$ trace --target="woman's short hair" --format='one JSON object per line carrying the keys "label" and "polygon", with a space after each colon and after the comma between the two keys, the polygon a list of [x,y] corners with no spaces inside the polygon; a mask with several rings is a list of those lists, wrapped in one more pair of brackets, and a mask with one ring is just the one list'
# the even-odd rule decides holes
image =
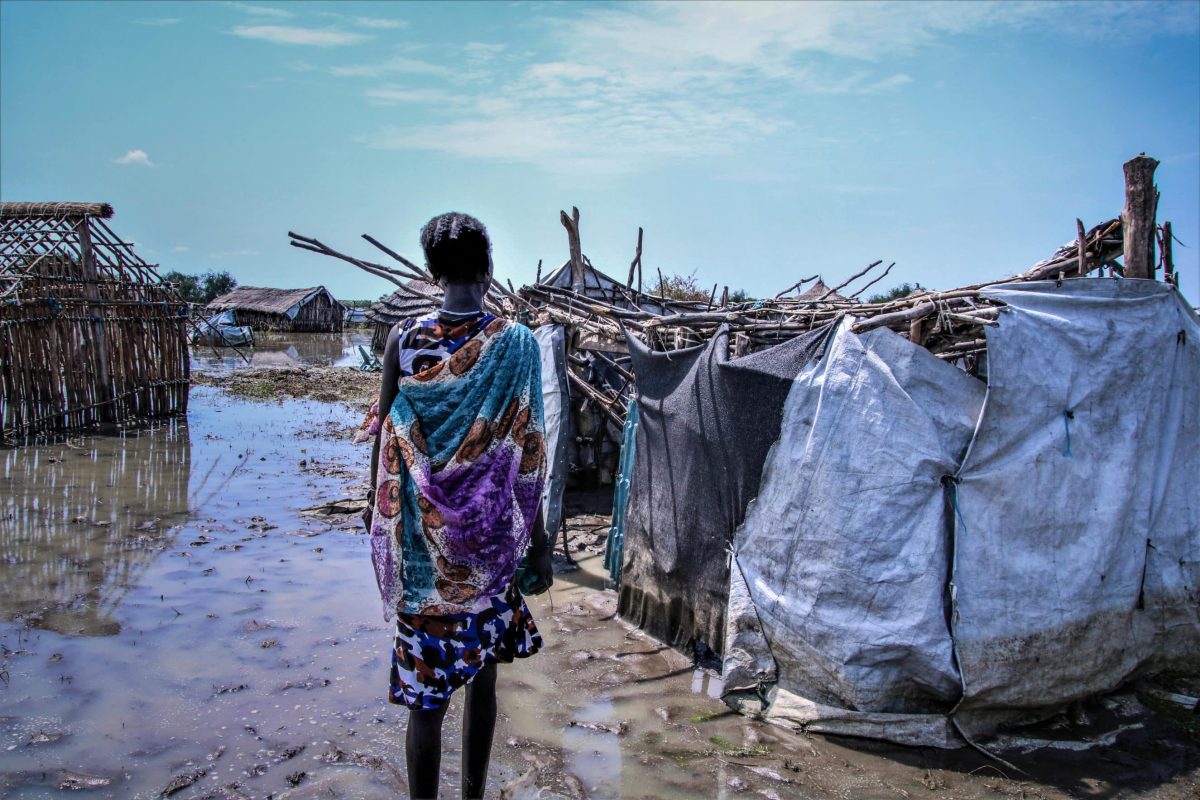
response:
{"label": "woman's short hair", "polygon": [[469,215],[456,212],[449,212],[432,218],[422,229],[420,239],[427,266],[435,280],[451,283],[475,283],[486,279],[491,267],[491,244],[485,226],[477,219]]}

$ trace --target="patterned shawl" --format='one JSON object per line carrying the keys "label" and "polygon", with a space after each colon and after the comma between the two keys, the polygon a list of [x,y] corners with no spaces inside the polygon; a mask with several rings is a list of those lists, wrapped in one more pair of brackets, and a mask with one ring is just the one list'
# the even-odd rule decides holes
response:
{"label": "patterned shawl", "polygon": [[496,318],[442,363],[399,381],[399,392],[382,426],[380,456],[371,534],[373,563],[388,619],[395,612],[438,615],[478,612],[490,607],[490,597],[505,593],[528,544],[541,497],[546,470],[539,348],[528,327]]}

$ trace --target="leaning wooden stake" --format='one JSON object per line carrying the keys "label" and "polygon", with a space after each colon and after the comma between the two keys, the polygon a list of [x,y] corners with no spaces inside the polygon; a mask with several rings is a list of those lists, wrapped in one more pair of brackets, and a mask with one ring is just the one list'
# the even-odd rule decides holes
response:
{"label": "leaning wooden stake", "polygon": [[635,273],[635,269],[640,271],[640,266],[642,254],[643,234],[643,229],[639,226],[635,256],[630,265],[626,286],[632,293],[633,289],[633,281]]}
{"label": "leaning wooden stake", "polygon": [[1143,153],[1123,164],[1126,188],[1126,203],[1121,215],[1124,252],[1124,272],[1126,278],[1136,278],[1153,279],[1155,270],[1154,245],[1156,222],[1157,191],[1154,185],[1154,173],[1159,162]]}
{"label": "leaning wooden stake", "polygon": [[560,211],[560,220],[567,232],[571,264],[572,291],[582,294],[585,288],[583,259],[581,249],[579,229],[579,212],[577,207],[572,207],[572,214],[569,218],[565,211]]}

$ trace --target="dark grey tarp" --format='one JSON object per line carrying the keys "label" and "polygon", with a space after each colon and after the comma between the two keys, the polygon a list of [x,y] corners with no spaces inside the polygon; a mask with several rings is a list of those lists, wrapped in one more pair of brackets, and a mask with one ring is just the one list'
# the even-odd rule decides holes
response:
{"label": "dark grey tarp", "polygon": [[543,497],[543,514],[546,531],[552,543],[561,523],[563,495],[569,468],[568,460],[571,420],[565,345],[565,332],[562,325],[542,325],[533,332],[540,346],[542,385],[545,426],[545,442],[548,470]]}
{"label": "dark grey tarp", "polygon": [[636,434],[636,456],[630,486],[618,612],[655,637],[681,650],[701,641],[719,654],[723,643],[729,580],[729,555],[733,532],[741,524],[748,503],[756,496],[765,457],[779,435],[785,400],[796,376],[809,361],[820,358],[829,330],[826,326],[759,353],[730,360],[728,353],[728,330],[723,326],[706,345],[668,352],[652,352],[630,335],[628,342],[638,391],[639,423]]}

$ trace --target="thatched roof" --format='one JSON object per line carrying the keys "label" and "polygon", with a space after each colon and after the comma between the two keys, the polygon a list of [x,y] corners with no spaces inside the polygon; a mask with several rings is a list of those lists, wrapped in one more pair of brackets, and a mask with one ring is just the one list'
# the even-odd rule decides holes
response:
{"label": "thatched roof", "polygon": [[795,299],[801,302],[814,302],[820,300],[823,302],[850,302],[849,299],[836,292],[830,293],[830,289],[820,277],[817,282],[810,288]]}
{"label": "thatched roof", "polygon": [[409,318],[418,318],[432,314],[440,307],[443,294],[442,290],[434,284],[418,280],[411,280],[406,283],[408,290],[400,289],[372,305],[368,310],[366,315],[368,320],[390,326],[399,321]]}
{"label": "thatched roof", "polygon": [[65,202],[1,202],[0,207],[0,218],[30,218],[53,219],[72,217],[91,216],[109,220],[113,214],[113,207],[107,203]]}
{"label": "thatched roof", "polygon": [[254,311],[263,313],[286,314],[294,307],[302,305],[321,293],[327,294],[332,302],[337,302],[324,286],[295,289],[286,289],[239,286],[234,290],[211,301],[206,308],[215,312],[229,309]]}

